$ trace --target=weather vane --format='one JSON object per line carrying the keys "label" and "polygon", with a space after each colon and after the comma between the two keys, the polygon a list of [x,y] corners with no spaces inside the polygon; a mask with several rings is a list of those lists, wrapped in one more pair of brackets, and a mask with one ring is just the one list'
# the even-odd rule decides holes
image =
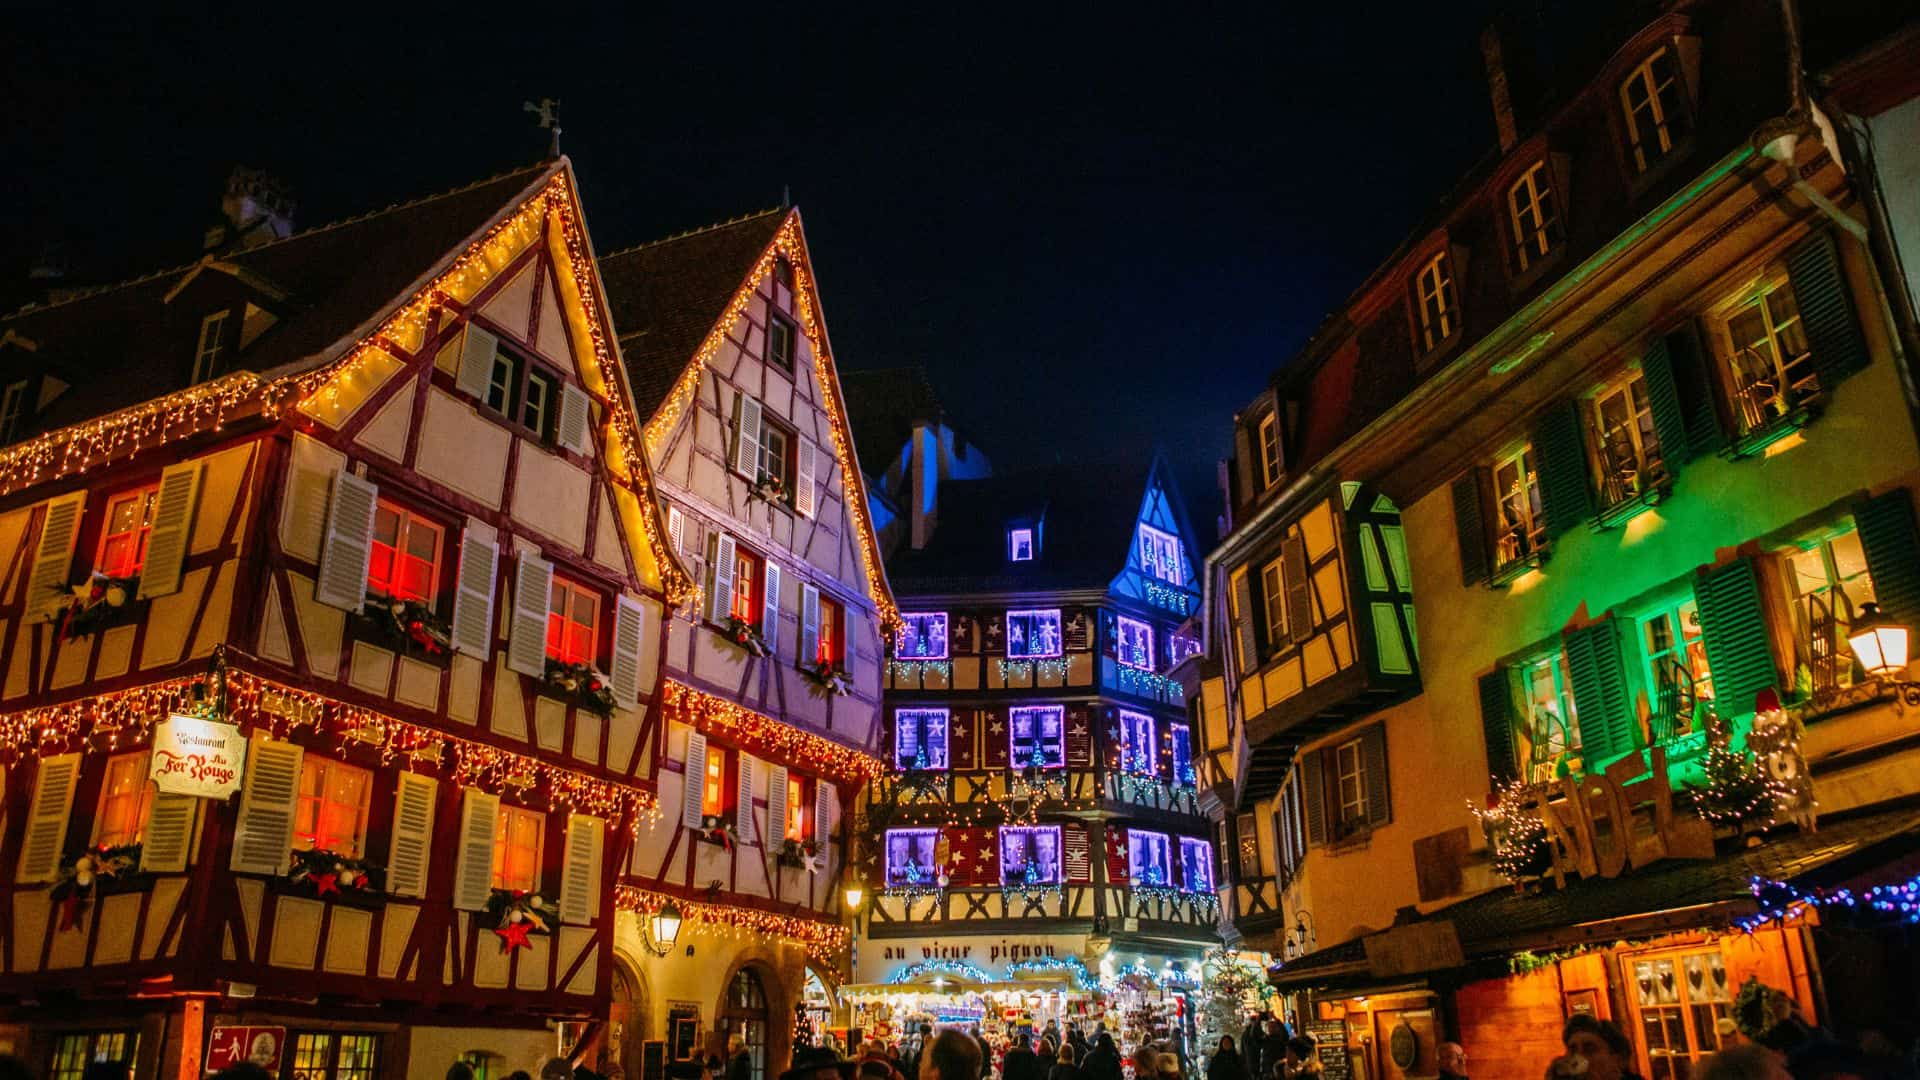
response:
{"label": "weather vane", "polygon": [[538,114],[538,127],[551,130],[550,156],[559,157],[559,141],[561,130],[559,119],[560,100],[552,98],[543,98],[537,103],[531,101],[523,102],[523,111]]}

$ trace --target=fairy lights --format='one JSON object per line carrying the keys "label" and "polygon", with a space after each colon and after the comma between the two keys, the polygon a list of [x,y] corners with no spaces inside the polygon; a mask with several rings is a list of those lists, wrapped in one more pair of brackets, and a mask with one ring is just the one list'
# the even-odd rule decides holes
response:
{"label": "fairy lights", "polygon": [[954,975],[974,982],[989,983],[994,981],[991,975],[977,964],[964,960],[937,958],[908,965],[893,973],[886,981],[892,985],[901,985],[912,982],[924,975]]}
{"label": "fairy lights", "polygon": [[614,901],[617,910],[633,912],[645,920],[671,899],[680,909],[684,926],[737,938],[777,937],[799,945],[828,972],[836,970],[839,957],[848,945],[849,933],[845,925],[823,919],[699,901],[676,897],[635,886],[622,884],[615,887]]}
{"label": "fairy lights", "polygon": [[1751,933],[1768,924],[1783,922],[1811,909],[1856,915],[1876,916],[1906,925],[1920,925],[1920,876],[1911,877],[1904,882],[1875,885],[1859,892],[1846,888],[1804,890],[1786,881],[1755,876],[1749,879],[1749,888],[1760,906],[1756,913],[1735,920],[1734,925],[1745,932]]}
{"label": "fairy lights", "polygon": [[774,761],[804,766],[846,783],[866,783],[888,773],[888,765],[881,759],[810,732],[777,721],[738,704],[670,680],[665,683],[661,700],[668,717]]}

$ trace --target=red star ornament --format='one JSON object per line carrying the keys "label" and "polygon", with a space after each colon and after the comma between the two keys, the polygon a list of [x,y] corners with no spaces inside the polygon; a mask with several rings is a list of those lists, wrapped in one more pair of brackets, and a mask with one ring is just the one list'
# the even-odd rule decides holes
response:
{"label": "red star ornament", "polygon": [[518,923],[507,923],[492,930],[502,939],[502,953],[509,953],[515,948],[531,948],[529,937],[532,927],[531,923],[523,921]]}
{"label": "red star ornament", "polygon": [[337,873],[331,872],[312,875],[317,897],[323,897],[330,894],[340,895]]}

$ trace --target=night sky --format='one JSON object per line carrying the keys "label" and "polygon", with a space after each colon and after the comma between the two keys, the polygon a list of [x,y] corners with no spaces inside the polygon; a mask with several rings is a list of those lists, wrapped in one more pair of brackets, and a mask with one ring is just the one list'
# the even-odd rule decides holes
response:
{"label": "night sky", "polygon": [[11,34],[0,129],[5,273],[15,280],[50,241],[78,279],[107,281],[193,260],[233,164],[266,168],[292,185],[306,227],[469,182],[541,157],[546,144],[522,100],[557,96],[596,246],[604,252],[778,203],[785,185],[804,213],[837,356],[845,370],[924,362],[949,409],[1001,466],[1135,458],[1155,441],[1173,454],[1190,486],[1210,485],[1231,416],[1493,141],[1476,41],[1485,2],[1434,5],[1271,5],[1205,20],[1185,14],[1138,21],[1079,6],[1074,17],[966,10],[964,18],[818,14],[803,5],[684,18],[631,11],[544,20],[565,5],[533,5],[512,23],[412,15],[368,21],[331,8],[324,24],[236,16],[216,22],[84,20],[73,14]]}

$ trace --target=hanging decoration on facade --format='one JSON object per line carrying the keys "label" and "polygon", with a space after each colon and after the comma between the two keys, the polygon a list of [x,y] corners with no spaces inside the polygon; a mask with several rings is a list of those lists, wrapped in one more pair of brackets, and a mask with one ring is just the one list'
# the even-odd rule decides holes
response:
{"label": "hanging decoration on facade", "polygon": [[716,736],[766,760],[805,763],[808,768],[842,783],[862,783],[879,778],[889,770],[885,761],[800,728],[784,724],[725,699],[668,680],[660,691],[660,700],[669,718],[710,736]]}
{"label": "hanging decoration on facade", "polygon": [[729,614],[722,628],[721,636],[730,643],[754,656],[763,658],[771,655],[772,650],[761,633],[757,625],[737,615]]}
{"label": "hanging decoration on facade", "polygon": [[492,890],[487,903],[487,910],[493,921],[492,931],[501,939],[501,953],[506,954],[517,948],[531,948],[530,933],[548,933],[559,921],[558,913],[542,895],[521,890],[496,889]]}
{"label": "hanging decoration on facade", "polygon": [[615,700],[606,678],[584,663],[562,661],[548,656],[545,661],[541,692],[596,714],[604,719],[611,716],[615,707]]}
{"label": "hanging decoration on facade", "polygon": [[698,836],[700,840],[718,845],[725,851],[730,853],[735,850],[738,843],[738,835],[735,819],[730,815],[704,815],[701,820],[701,825]]}
{"label": "hanging decoration on facade", "polygon": [[435,658],[447,655],[451,649],[451,630],[449,622],[422,601],[370,594],[360,616],[397,652]]}
{"label": "hanging decoration on facade", "polygon": [[946,659],[930,660],[904,659],[893,659],[888,662],[888,674],[896,682],[915,682],[923,680],[928,673],[937,673],[944,682],[951,683],[952,673],[951,661]]}
{"label": "hanging decoration on facade", "polygon": [[1121,664],[1118,668],[1118,681],[1121,688],[1127,692],[1161,701],[1179,701],[1184,693],[1180,683],[1170,677],[1148,670]]}
{"label": "hanging decoration on facade", "polygon": [[996,660],[997,672],[1002,683],[1042,680],[1054,680],[1063,681],[1067,676],[1068,662],[1064,657],[1043,659],[1011,659],[1001,658]]}
{"label": "hanging decoration on facade", "polygon": [[1083,991],[1100,990],[1101,982],[1078,956],[1061,957],[1037,957],[1014,961],[1007,965],[1006,971],[1011,975],[1026,973],[1054,973],[1065,972],[1070,976],[1076,989]]}
{"label": "hanging decoration on facade", "polygon": [[147,606],[145,602],[136,600],[139,582],[138,576],[113,577],[94,571],[87,581],[73,587],[55,586],[53,591],[72,594],[65,607],[50,617],[59,621],[59,636],[63,642],[96,633],[104,629],[134,621]]}
{"label": "hanging decoration on facade", "polygon": [[293,851],[291,867],[286,879],[293,884],[310,887],[317,898],[332,896],[353,895],[374,898],[383,896],[379,882],[383,875],[383,868],[374,863],[324,850]]}
{"label": "hanging decoration on facade", "polygon": [[990,983],[995,981],[989,973],[978,965],[966,960],[941,958],[935,958],[911,964],[896,971],[886,981],[893,985],[901,985],[913,982],[924,975],[955,976],[977,983]]}
{"label": "hanging decoration on facade", "polygon": [[798,840],[790,838],[783,840],[776,857],[778,866],[805,870],[810,874],[818,874],[823,867],[819,844],[815,839]]}
{"label": "hanging decoration on facade", "polygon": [[90,903],[106,884],[130,877],[138,871],[142,845],[134,843],[114,846],[102,845],[86,848],[63,859],[50,895],[58,910],[57,929],[63,931],[78,928]]}
{"label": "hanging decoration on facade", "polygon": [[237,726],[218,720],[220,708],[216,700],[201,699],[193,713],[176,712],[154,726],[148,776],[159,792],[202,798],[225,799],[239,791],[246,761],[247,740]]}
{"label": "hanging decoration on facade", "polygon": [[1731,1034],[1729,1027],[1751,1041],[1770,1048],[1784,1051],[1800,1047],[1813,1037],[1813,1030],[1799,1017],[1792,997],[1784,991],[1761,982],[1756,975],[1749,975],[1736,994],[1730,1015],[1719,1020],[1720,1036]]}
{"label": "hanging decoration on facade", "polygon": [[644,921],[671,899],[680,910],[684,926],[700,928],[704,932],[739,938],[775,938],[798,944],[829,973],[835,971],[849,940],[847,927],[839,922],[681,898],[629,885],[616,885],[614,899],[616,910],[635,913]]}
{"label": "hanging decoration on facade", "polygon": [[830,696],[843,696],[851,694],[853,690],[853,683],[844,668],[829,660],[824,659],[810,665],[803,665],[801,670],[814,684]]}
{"label": "hanging decoration on facade", "polygon": [[1551,857],[1546,826],[1538,810],[1531,806],[1533,786],[1520,778],[1509,781],[1496,792],[1492,806],[1484,809],[1469,802],[1468,807],[1488,837],[1493,869],[1515,885],[1539,876],[1550,867]]}
{"label": "hanging decoration on facade", "polygon": [[1845,888],[1804,890],[1787,881],[1757,877],[1750,878],[1749,887],[1759,904],[1759,911],[1735,921],[1738,928],[1749,933],[1764,926],[1790,920],[1809,910],[1819,909],[1826,921],[1845,917],[1864,922],[1890,922],[1920,926],[1920,875],[1902,882],[1874,886],[1858,892]]}
{"label": "hanging decoration on facade", "polygon": [[785,504],[789,497],[784,481],[778,476],[761,470],[749,491],[749,501],[763,501],[771,505],[777,503]]}
{"label": "hanging decoration on facade", "polygon": [[1747,737],[1747,749],[1760,764],[1766,778],[1773,816],[1812,832],[1816,827],[1816,804],[1810,773],[1801,748],[1801,739],[1804,733],[1800,720],[1783,708],[1776,693],[1770,687],[1757,694],[1755,716]]}

